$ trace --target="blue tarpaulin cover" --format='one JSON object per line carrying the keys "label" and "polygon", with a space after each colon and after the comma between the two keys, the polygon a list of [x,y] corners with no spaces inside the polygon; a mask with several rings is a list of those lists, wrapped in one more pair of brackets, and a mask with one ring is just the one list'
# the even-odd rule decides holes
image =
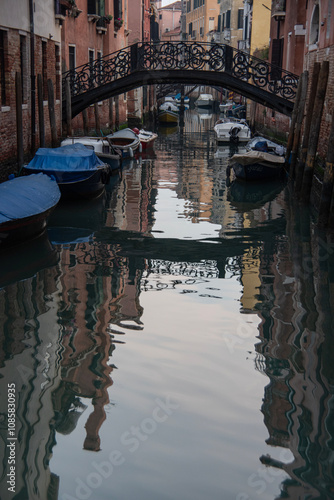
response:
{"label": "blue tarpaulin cover", "polygon": [[60,198],[60,191],[56,181],[48,176],[40,173],[16,178],[0,183],[0,224],[13,220],[28,217],[42,213],[56,205]]}
{"label": "blue tarpaulin cover", "polygon": [[34,170],[53,171],[73,171],[95,171],[100,166],[104,166],[104,164],[95,154],[94,150],[86,148],[82,143],[76,143],[56,148],[39,148],[34,157],[25,168]]}

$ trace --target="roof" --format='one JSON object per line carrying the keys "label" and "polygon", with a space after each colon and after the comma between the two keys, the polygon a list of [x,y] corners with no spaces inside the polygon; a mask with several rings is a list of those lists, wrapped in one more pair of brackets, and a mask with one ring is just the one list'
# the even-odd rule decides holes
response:
{"label": "roof", "polygon": [[178,10],[182,11],[182,3],[181,1],[177,1],[165,6],[158,9],[159,11],[164,10],[172,10],[170,9]]}

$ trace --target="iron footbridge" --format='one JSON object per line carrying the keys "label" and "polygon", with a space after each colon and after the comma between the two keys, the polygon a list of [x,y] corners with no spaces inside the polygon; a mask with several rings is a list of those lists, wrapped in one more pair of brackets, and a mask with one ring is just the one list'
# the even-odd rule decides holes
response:
{"label": "iron footbridge", "polygon": [[[92,104],[145,85],[162,84],[172,84],[205,85],[224,88],[238,93],[252,100],[286,115],[291,115],[298,84],[298,76],[247,53],[225,44],[189,42],[146,42],[134,44],[69,71],[63,74],[63,90],[70,84],[72,118]],[[66,110],[66,92],[63,96],[63,109]]]}

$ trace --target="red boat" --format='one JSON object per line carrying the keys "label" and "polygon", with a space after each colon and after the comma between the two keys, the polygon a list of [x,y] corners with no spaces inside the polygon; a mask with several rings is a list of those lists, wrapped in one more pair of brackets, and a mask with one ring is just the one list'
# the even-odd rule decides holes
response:
{"label": "red boat", "polygon": [[142,151],[144,151],[150,148],[152,148],[155,140],[158,136],[156,133],[142,129],[140,130],[137,128],[133,128],[135,129],[131,129],[138,135],[142,147]]}

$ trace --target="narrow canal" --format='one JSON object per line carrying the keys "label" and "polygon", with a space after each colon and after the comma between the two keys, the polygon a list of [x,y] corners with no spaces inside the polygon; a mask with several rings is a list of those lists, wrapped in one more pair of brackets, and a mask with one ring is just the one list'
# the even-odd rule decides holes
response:
{"label": "narrow canal", "polygon": [[[324,234],[319,234],[307,209],[296,204],[285,183],[245,184],[226,181],[226,169],[229,147],[217,148],[212,130],[216,117],[188,111],[183,130],[160,129],[154,152],[126,164],[120,178],[114,177],[104,196],[94,201],[59,205],[51,218],[47,235],[4,256],[0,262],[1,359],[0,370],[2,447],[6,449],[0,485],[1,499],[96,500],[245,500],[289,498],[333,498],[334,418],[333,323],[334,247]],[[8,401],[14,399],[17,407],[13,427],[16,439],[9,441],[7,423]]]}

